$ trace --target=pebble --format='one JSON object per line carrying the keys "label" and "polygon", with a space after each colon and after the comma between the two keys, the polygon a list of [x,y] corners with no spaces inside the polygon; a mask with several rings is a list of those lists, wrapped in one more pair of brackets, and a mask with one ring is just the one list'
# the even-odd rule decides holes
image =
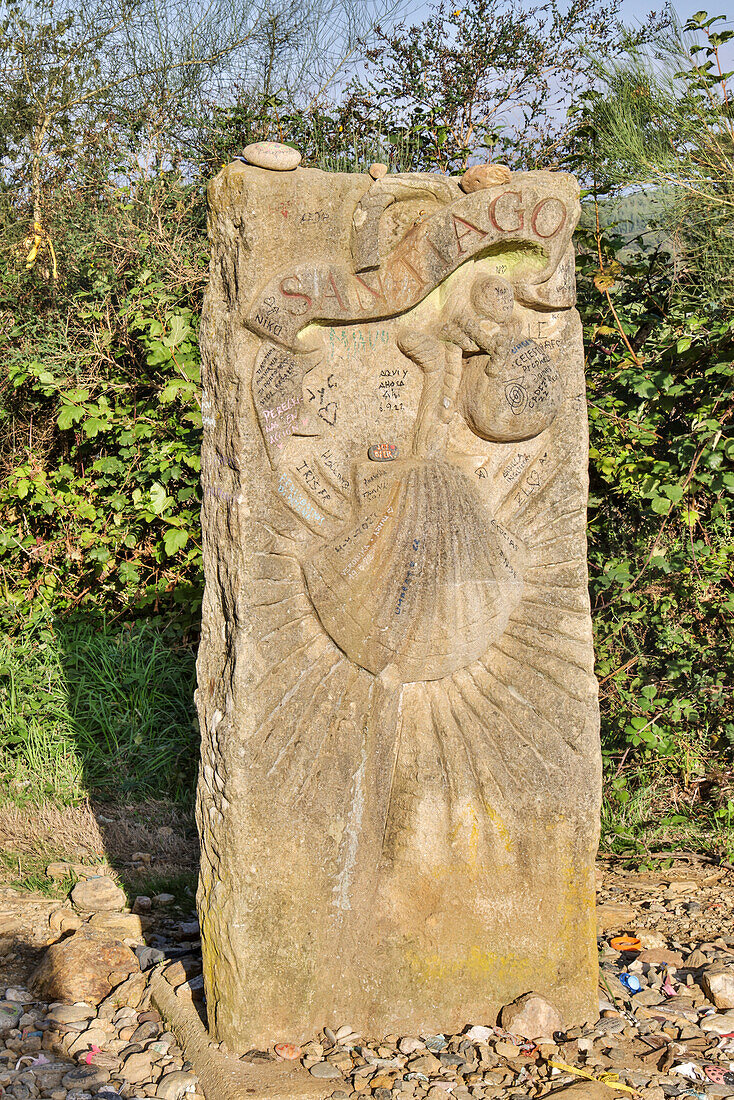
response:
{"label": "pebble", "polygon": [[296,169],[302,161],[301,153],[292,147],[278,142],[265,141],[248,144],[243,151],[243,157],[250,164],[265,169],[276,171],[290,171]]}
{"label": "pebble", "polygon": [[718,1009],[734,1009],[734,963],[727,969],[706,969],[701,976],[701,986],[705,994]]}
{"label": "pebble", "polygon": [[78,1065],[69,1070],[62,1079],[61,1084],[68,1089],[95,1089],[109,1081],[110,1075],[107,1070],[91,1065]]}
{"label": "pebble", "polygon": [[181,1071],[174,1071],[163,1076],[159,1082],[154,1096],[163,1100],[177,1100],[185,1094],[194,1092],[197,1081],[197,1077],[193,1073]]}
{"label": "pebble", "polygon": [[542,1036],[550,1036],[555,1032],[562,1031],[563,1019],[558,1009],[540,994],[529,992],[502,1008],[500,1019],[502,1027],[514,1034],[530,1040],[538,1039]]}
{"label": "pebble", "polygon": [[370,165],[368,172],[371,178],[375,180],[378,180],[382,178],[387,174],[389,170],[387,164],[377,162]]}
{"label": "pebble", "polygon": [[27,990],[11,987],[5,989],[5,1001],[16,1003],[21,1005],[25,1004],[32,1003],[34,999]]}
{"label": "pebble", "polygon": [[[537,1100],[552,1092],[571,1093],[557,1100],[621,1100],[625,1094],[552,1068],[548,1060],[565,1063],[596,1076],[614,1072],[637,1093],[635,1100],[703,1100],[734,1095],[734,1083],[724,1078],[734,1060],[734,1039],[721,1038],[734,1030],[734,1010],[715,1005],[712,977],[734,973],[734,942],[731,938],[734,885],[732,878],[699,886],[700,912],[682,904],[686,891],[662,890],[639,875],[607,874],[599,888],[600,902],[626,917],[599,937],[601,971],[614,993],[613,1000],[602,985],[598,1005],[604,1016],[587,1028],[566,1025],[531,1041],[482,1019],[456,1034],[429,1034],[360,1038],[347,1023],[285,1053],[286,1043],[275,1048],[276,1057],[298,1059],[336,1100]],[[134,975],[135,987],[116,1000],[117,989],[99,1005],[34,1002],[17,983],[0,1003],[0,1087],[11,1100],[116,1100],[201,1098],[196,1079],[175,1038],[145,1002],[145,974]],[[165,959],[175,979],[194,974],[201,968],[199,943],[178,947],[182,936],[198,942],[198,926],[192,918],[155,906],[155,932],[146,930],[147,945],[136,949],[141,965],[149,967]],[[640,951],[621,954],[608,942],[623,930],[640,939]],[[635,995],[618,981],[620,973],[637,976],[642,988]],[[688,1063],[697,1068],[695,1083],[675,1071]],[[273,1049],[247,1061],[274,1062]],[[708,1078],[719,1075],[722,1085]],[[23,999],[7,1000],[10,993]]]}
{"label": "pebble", "polygon": [[163,892],[152,897],[152,905],[155,907],[162,907],[171,905],[175,900],[175,896],[169,893]]}
{"label": "pebble", "polygon": [[327,1061],[320,1061],[311,1066],[309,1071],[314,1077],[327,1079],[336,1078],[341,1076],[339,1069]]}

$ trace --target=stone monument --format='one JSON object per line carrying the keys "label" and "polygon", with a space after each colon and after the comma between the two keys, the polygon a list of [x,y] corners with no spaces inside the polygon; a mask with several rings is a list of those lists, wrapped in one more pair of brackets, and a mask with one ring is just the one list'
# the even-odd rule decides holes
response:
{"label": "stone monument", "polygon": [[302,1039],[345,1021],[365,1035],[453,1032],[467,1022],[494,1022],[500,1006],[532,989],[554,1000],[568,1024],[595,1015],[597,985],[594,880],[600,786],[600,754],[586,566],[587,433],[581,325],[576,311],[572,233],[579,214],[578,186],[569,174],[473,168],[462,179],[433,174],[334,174],[297,166],[294,151],[267,142],[223,169],[210,185],[211,275],[203,313],[203,529],[206,582],[196,695],[203,741],[197,809],[202,849],[199,903],[210,1032],[236,1050]]}

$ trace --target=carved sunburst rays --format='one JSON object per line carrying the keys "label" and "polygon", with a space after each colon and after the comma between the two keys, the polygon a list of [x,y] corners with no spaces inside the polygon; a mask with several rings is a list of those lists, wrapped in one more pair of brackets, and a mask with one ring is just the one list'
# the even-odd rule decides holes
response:
{"label": "carved sunburst rays", "polygon": [[[507,491],[496,516],[515,535],[523,539],[528,552],[524,591],[501,638],[479,659],[441,679],[405,685],[401,719],[394,705],[375,712],[375,677],[350,660],[327,635],[310,602],[296,555],[272,550],[289,542],[273,531],[256,552],[258,605],[251,609],[251,626],[263,670],[248,693],[253,720],[246,743],[253,777],[275,812],[295,810],[299,828],[353,828],[349,845],[343,839],[333,850],[338,882],[365,882],[380,860],[406,848],[434,853],[437,867],[451,861],[480,870],[512,861],[534,802],[528,791],[552,791],[560,808],[568,789],[587,780],[583,754],[576,751],[595,735],[588,722],[589,697],[595,690],[585,587],[583,511],[565,506],[575,490],[573,468],[564,458],[542,464],[543,486],[518,500]],[[444,579],[448,591],[460,592],[461,527],[451,524],[428,555],[433,572]],[[456,488],[437,477],[425,485],[423,520],[448,513]],[[397,567],[390,539],[376,542],[371,577],[389,578]],[[446,602],[434,598],[423,626],[430,632],[446,622]],[[377,772],[372,760],[377,738],[388,754]],[[362,796],[369,801],[361,825],[355,807]],[[545,452],[537,448],[528,470],[535,468]],[[454,608],[455,632],[460,635],[463,621]],[[390,753],[398,746],[393,777]]]}

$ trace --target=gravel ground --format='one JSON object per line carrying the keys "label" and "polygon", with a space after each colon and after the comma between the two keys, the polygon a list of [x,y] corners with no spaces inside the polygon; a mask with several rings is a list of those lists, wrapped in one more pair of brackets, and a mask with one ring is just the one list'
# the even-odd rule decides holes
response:
{"label": "gravel ground", "polygon": [[[279,1058],[299,1060],[314,1077],[322,1078],[336,1100],[448,1100],[489,1100],[535,1098],[574,1082],[586,1082],[589,1097],[636,1095],[653,1100],[686,1095],[703,1098],[734,1095],[734,873],[721,869],[680,863],[664,874],[633,874],[607,868],[599,876],[600,1019],[593,1025],[533,1035],[533,1021],[524,1023],[524,1035],[510,1033],[491,1020],[470,1020],[459,1035],[357,1036],[347,1022],[333,1032],[327,1029],[300,1048],[285,1044],[266,1051],[249,1051],[241,1061],[260,1065]],[[150,1004],[139,974],[96,1004],[35,999],[31,969],[59,928],[72,938],[78,926],[101,919],[68,903],[53,903],[5,889],[0,896],[0,1096],[24,1100],[37,1097],[62,1100],[202,1097],[195,1074],[172,1034]],[[195,914],[175,909],[173,897],[137,901],[142,933],[124,938],[144,972],[162,965],[172,986],[187,985],[195,998],[203,999],[199,942]]]}

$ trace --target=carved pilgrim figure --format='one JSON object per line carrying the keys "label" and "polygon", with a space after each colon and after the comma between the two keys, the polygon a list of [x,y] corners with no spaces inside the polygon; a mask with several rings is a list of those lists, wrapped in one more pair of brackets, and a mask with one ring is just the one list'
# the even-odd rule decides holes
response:
{"label": "carved pilgrim figure", "polygon": [[468,1021],[493,1022],[499,1006],[532,988],[552,998],[574,1022],[593,1012],[595,997],[594,875],[600,767],[585,558],[586,432],[580,324],[575,310],[571,235],[578,216],[578,187],[565,173],[517,173],[464,194],[458,179],[429,175],[332,175],[311,169],[277,172],[239,163],[225,168],[210,186],[212,266],[202,328],[205,439],[202,456],[206,583],[197,697],[203,737],[197,818],[203,843],[199,899],[210,1027],[234,1049],[304,1038],[322,1026],[348,1022],[367,1033],[456,1029]]}

